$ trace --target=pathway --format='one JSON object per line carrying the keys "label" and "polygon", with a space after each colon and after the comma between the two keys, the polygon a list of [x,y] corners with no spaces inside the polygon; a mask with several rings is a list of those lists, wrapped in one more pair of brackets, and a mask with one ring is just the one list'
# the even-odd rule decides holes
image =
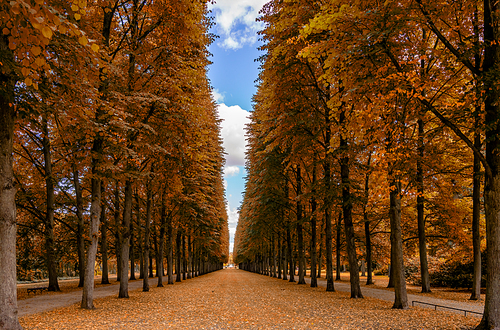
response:
{"label": "pathway", "polygon": [[[408,294],[408,302],[411,307],[413,301],[430,304],[444,306],[456,309],[471,311],[483,314],[484,306],[473,303],[447,300],[412,294]],[[364,297],[370,297],[387,301],[394,302],[394,291],[387,290],[364,286],[360,288]],[[350,284],[343,282],[335,282],[334,285],[335,290],[350,293]],[[326,288],[326,279],[322,278],[318,278],[318,286]],[[453,310],[441,307],[437,307],[437,309],[464,314],[464,311]],[[434,306],[427,306],[424,304],[415,303],[415,307],[430,308],[434,309]],[[471,316],[481,317],[482,315],[474,313],[470,313]],[[310,278],[305,278],[306,282],[310,285]]]}
{"label": "pathway", "polygon": [[[118,285],[96,288],[95,297],[108,296],[95,301],[97,309],[90,311],[79,308],[81,291],[64,294],[51,294],[19,301],[20,323],[26,329],[164,329],[170,328],[179,329],[406,329],[473,329],[479,321],[477,317],[459,315],[451,313],[420,308],[414,308],[404,311],[391,309],[392,302],[371,298],[373,296],[383,299],[392,300],[392,292],[381,289],[363,289],[366,299],[350,299],[348,293],[342,292],[349,289],[347,283],[335,283],[336,292],[327,293],[323,287],[311,288],[307,285],[299,285],[278,279],[234,269],[227,269],[159,288],[152,285],[150,292],[141,292],[142,281],[130,282],[130,299],[117,299]],[[319,280],[320,285],[324,285],[325,280]]]}

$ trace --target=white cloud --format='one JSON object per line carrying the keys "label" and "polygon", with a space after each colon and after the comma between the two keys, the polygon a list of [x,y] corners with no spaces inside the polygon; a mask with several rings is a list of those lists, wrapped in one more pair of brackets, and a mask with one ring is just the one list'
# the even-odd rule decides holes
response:
{"label": "white cloud", "polygon": [[233,251],[234,241],[234,236],[236,231],[236,227],[238,222],[239,214],[238,210],[235,208],[231,209],[229,203],[227,206],[228,222],[228,224],[230,236],[230,251]]}
{"label": "white cloud", "polygon": [[212,93],[213,97],[216,102],[217,103],[221,103],[223,102],[225,97],[224,93],[220,93],[218,89],[212,89]]}
{"label": "white cloud", "polygon": [[226,166],[224,169],[224,177],[229,177],[234,176],[240,172],[240,168],[237,166]]}
{"label": "white cloud", "polygon": [[[245,139],[245,125],[250,122],[249,116],[250,114],[248,111],[241,109],[238,105],[229,107],[224,104],[219,104],[218,107],[219,117],[223,120],[221,124],[222,128],[221,133],[223,141],[223,145],[226,153],[226,167],[225,172],[229,168],[237,166],[244,166],[245,149],[247,143]],[[234,169],[229,171],[234,173]]]}
{"label": "white cloud", "polygon": [[[217,32],[221,36],[222,40],[218,45],[222,47],[232,49],[238,49],[247,44],[251,45],[257,41],[256,32],[263,29],[263,24],[260,22],[256,22],[256,18],[259,16],[259,12],[264,4],[269,0],[217,0],[215,5],[208,5],[215,15],[215,19]],[[237,24],[241,24],[245,27],[236,30]]]}

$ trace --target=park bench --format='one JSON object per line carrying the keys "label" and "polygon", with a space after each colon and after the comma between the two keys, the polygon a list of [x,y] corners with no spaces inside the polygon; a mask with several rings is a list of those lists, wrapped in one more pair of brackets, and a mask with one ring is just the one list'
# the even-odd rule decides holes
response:
{"label": "park bench", "polygon": [[28,293],[33,292],[36,296],[36,292],[39,291],[41,292],[49,289],[46,287],[34,287],[32,288],[27,288],[27,293],[30,294]]}

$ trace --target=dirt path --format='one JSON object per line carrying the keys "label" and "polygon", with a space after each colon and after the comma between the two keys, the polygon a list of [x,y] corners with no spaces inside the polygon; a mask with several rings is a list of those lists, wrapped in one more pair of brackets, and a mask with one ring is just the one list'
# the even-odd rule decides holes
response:
{"label": "dirt path", "polygon": [[[79,309],[77,304],[51,311],[21,317],[20,321],[25,329],[183,329],[472,329],[478,322],[477,318],[437,311],[415,308],[406,311],[392,310],[391,303],[371,298],[352,300],[347,293],[339,292],[327,293],[324,288],[314,288],[239,270],[228,269],[160,288],[152,287],[150,292],[145,293],[138,290],[131,290],[129,299],[116,299],[116,288],[112,296],[96,300],[97,309],[92,311]],[[56,295],[46,296],[56,300]]]}

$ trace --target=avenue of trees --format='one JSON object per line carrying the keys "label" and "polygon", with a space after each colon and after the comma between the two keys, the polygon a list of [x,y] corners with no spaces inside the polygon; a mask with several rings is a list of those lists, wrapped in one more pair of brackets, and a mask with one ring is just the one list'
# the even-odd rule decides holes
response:
{"label": "avenue of trees", "polygon": [[[481,278],[486,278],[485,314],[477,329],[500,329],[500,92],[499,88],[500,34],[500,3],[488,0],[482,2],[463,0],[440,2],[425,0],[404,1],[272,0],[262,10],[260,19],[264,24],[261,69],[248,136],[247,168],[248,176],[235,239],[234,258],[241,268],[295,281],[298,267],[298,284],[304,283],[305,269],[311,269],[311,286],[316,286],[321,269],[326,269],[327,291],[334,291],[334,261],[338,279],[344,264],[350,269],[351,298],[362,298],[359,273],[367,270],[367,284],[371,284],[374,268],[390,267],[390,285],[395,288],[394,308],[408,309],[404,273],[415,269],[423,292],[431,291],[430,275],[447,264],[473,262],[472,299],[480,299]],[[485,254],[486,273],[481,275],[481,253]]]}
{"label": "avenue of trees", "polygon": [[222,176],[224,162],[219,120],[207,77],[208,47],[213,38],[208,32],[211,22],[207,18],[207,0],[182,0],[176,1],[124,0],[26,1],[1,1],[0,21],[0,329],[21,329],[17,319],[16,280],[34,277],[34,271],[43,271],[49,277],[49,290],[59,291],[58,276],[79,273],[83,293],[81,306],[92,310],[95,272],[102,272],[102,283],[108,283],[108,260],[117,260],[117,274],[120,281],[119,298],[128,297],[128,280],[135,277],[134,269],[139,266],[144,292],[149,290],[148,278],[156,274],[159,286],[163,286],[163,275],[168,284],[221,268],[229,255],[229,237]]}

